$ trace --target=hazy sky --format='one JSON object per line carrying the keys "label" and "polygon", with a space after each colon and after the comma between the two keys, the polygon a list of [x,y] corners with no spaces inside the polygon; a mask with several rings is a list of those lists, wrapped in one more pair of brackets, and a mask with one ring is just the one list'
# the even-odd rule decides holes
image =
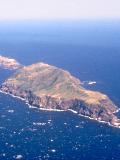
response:
{"label": "hazy sky", "polygon": [[81,19],[88,18],[86,19],[111,18],[120,18],[120,0],[0,0],[0,20],[2,20],[9,19],[7,20],[16,19]]}

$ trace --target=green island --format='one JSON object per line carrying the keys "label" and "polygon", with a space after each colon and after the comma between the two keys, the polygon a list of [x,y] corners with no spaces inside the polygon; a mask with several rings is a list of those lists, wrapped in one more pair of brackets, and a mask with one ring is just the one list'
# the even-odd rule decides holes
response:
{"label": "green island", "polygon": [[52,110],[62,110],[66,111],[69,110],[86,117],[96,120],[100,122],[104,122],[116,127],[120,127],[120,121],[115,114],[118,110],[118,107],[110,100],[108,96],[99,92],[95,91],[88,90],[83,87],[81,81],[70,74],[69,72],[54,66],[43,63],[37,63],[29,66],[24,66],[15,71],[13,75],[10,77],[1,85],[0,90],[3,92],[25,99],[30,105],[41,108],[41,109]]}

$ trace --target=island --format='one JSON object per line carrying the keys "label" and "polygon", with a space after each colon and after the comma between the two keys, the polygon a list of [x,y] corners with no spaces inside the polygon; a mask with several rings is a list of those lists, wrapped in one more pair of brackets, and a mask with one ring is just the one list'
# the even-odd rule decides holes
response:
{"label": "island", "polygon": [[6,57],[0,55],[0,67],[6,69],[14,70],[19,69],[22,65],[14,59]]}
{"label": "island", "polygon": [[73,76],[67,71],[54,66],[43,63],[38,63],[27,66],[25,66],[19,69],[9,78],[2,84],[0,88],[2,92],[4,92],[24,99],[29,105],[41,108],[41,109],[52,110],[57,110],[72,111],[80,115],[102,122],[108,123],[108,124],[119,128],[120,126],[120,121],[115,114],[118,110],[119,109],[108,97],[108,96],[99,92],[95,91],[88,90],[83,87],[81,81]]}

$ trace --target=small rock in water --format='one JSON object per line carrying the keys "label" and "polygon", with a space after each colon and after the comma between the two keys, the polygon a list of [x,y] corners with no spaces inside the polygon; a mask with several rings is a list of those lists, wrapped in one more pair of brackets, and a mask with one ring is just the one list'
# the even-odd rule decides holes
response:
{"label": "small rock in water", "polygon": [[19,160],[23,158],[23,156],[22,155],[18,155],[14,158],[17,160]]}

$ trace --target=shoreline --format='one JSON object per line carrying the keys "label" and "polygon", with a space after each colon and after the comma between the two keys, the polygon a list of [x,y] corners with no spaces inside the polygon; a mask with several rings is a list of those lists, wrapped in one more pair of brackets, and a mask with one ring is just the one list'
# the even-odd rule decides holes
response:
{"label": "shoreline", "polygon": [[[22,101],[24,101],[26,105],[28,105],[29,108],[39,109],[39,110],[43,111],[47,111],[51,112],[49,111],[58,112],[65,112],[69,111],[73,113],[78,115],[79,116],[92,120],[93,120],[99,123],[107,124],[109,126],[116,128],[120,128],[120,126],[117,126],[113,125],[109,122],[99,120],[95,118],[92,118],[88,116],[80,114],[78,114],[78,112],[74,110],[70,109],[66,110],[53,109],[49,109],[45,108],[47,109],[41,107],[31,106],[28,101],[24,98],[22,98],[18,96],[16,96],[12,94],[5,92],[0,89],[0,93],[8,95],[14,98],[16,98]],[[114,114],[119,112],[120,110],[120,108],[118,108],[114,113],[113,111]]]}
{"label": "shoreline", "polygon": [[27,104],[29,108],[33,108],[45,111],[53,111],[62,112],[66,112],[67,110],[51,109],[50,109],[39,107],[34,106],[30,105],[28,101],[24,98],[22,98],[18,96],[16,96],[12,94],[5,92],[1,90],[0,89],[0,93],[8,95],[14,98],[16,98],[20,100],[25,102],[26,106]]}
{"label": "shoreline", "polygon": [[[109,122],[103,121],[93,118],[90,117],[85,115],[79,114],[75,111],[71,109],[68,109],[68,111],[71,111],[73,113],[77,114],[77,115],[88,119],[93,120],[99,123],[107,124],[109,126],[116,128],[120,128],[119,126],[115,126],[113,125]],[[119,108],[119,110],[120,110],[120,109]],[[117,111],[118,113],[118,110]]]}

